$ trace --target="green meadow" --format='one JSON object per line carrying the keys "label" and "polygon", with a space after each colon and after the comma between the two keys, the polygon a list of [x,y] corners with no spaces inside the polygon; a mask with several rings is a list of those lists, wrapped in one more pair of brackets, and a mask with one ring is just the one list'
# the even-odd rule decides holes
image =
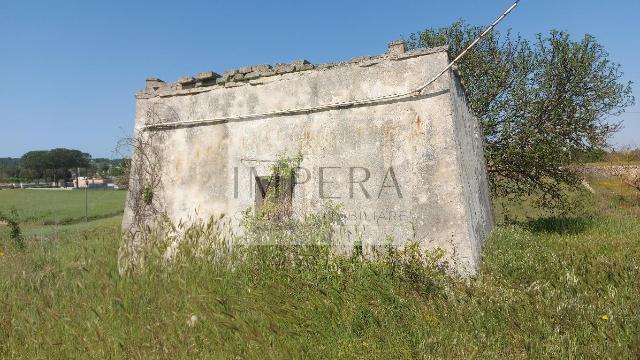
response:
{"label": "green meadow", "polygon": [[105,190],[60,190],[38,189],[14,189],[0,191],[0,212],[9,212],[13,207],[17,210],[20,222],[27,224],[44,225],[67,224],[85,221],[85,206],[89,220],[112,217],[123,213],[124,203],[127,193],[123,191]]}
{"label": "green meadow", "polygon": [[[187,255],[164,267],[151,262],[143,270],[121,277],[117,263],[124,192],[111,192],[90,208],[91,220],[84,224],[84,193],[11,190],[0,191],[0,212],[15,206],[22,224],[26,247],[22,251],[13,245],[8,229],[0,228],[0,358],[14,359],[122,358],[131,359],[164,358],[370,358],[640,358],[640,193],[614,177],[589,180],[596,193],[580,192],[580,205],[570,214],[560,216],[531,210],[530,204],[496,201],[498,225],[485,245],[481,273],[470,280],[453,280],[420,255],[411,252],[391,253],[377,261],[341,257],[313,247],[278,248],[260,247],[239,260],[230,255],[218,261],[202,261]],[[89,192],[90,200],[102,194]]]}

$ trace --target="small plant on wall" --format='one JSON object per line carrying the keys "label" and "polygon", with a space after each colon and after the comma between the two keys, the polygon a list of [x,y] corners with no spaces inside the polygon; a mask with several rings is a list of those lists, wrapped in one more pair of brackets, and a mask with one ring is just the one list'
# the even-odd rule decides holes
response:
{"label": "small plant on wall", "polygon": [[143,202],[147,205],[151,205],[153,200],[153,194],[154,196],[153,189],[149,187],[145,187],[142,192],[142,196]]}
{"label": "small plant on wall", "polygon": [[261,220],[273,222],[282,222],[286,221],[291,217],[292,209],[292,199],[295,182],[295,175],[303,159],[302,153],[298,153],[295,157],[291,158],[281,155],[271,166],[269,176],[261,179],[256,185],[260,188],[255,190],[262,192],[263,197],[261,205],[256,210],[256,217]]}

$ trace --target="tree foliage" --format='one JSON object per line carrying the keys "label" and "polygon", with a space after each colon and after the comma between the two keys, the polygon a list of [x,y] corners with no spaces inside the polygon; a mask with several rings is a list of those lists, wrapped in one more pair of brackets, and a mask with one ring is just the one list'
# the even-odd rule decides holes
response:
{"label": "tree foliage", "polygon": [[[493,31],[461,60],[458,66],[472,110],[481,122],[485,141],[485,155],[488,165],[491,189],[494,195],[515,197],[539,193],[541,206],[554,206],[565,203],[564,185],[576,186],[579,180],[573,166],[588,154],[604,150],[610,135],[619,129],[619,123],[611,122],[609,117],[618,115],[635,102],[631,92],[631,83],[623,83],[620,66],[611,62],[605,49],[592,35],[586,35],[576,42],[565,32],[553,30],[547,35],[538,34],[533,41],[508,32],[504,35]],[[408,43],[410,48],[449,45],[451,56],[457,56],[484,29],[459,21],[448,27],[427,30],[411,34]]]}
{"label": "tree foliage", "polygon": [[59,148],[50,150],[41,150],[28,152],[23,155],[20,162],[20,166],[28,172],[31,178],[39,179],[40,178],[50,179],[59,178],[66,178],[69,169],[78,168],[84,168],[88,167],[91,156],[78,150]]}
{"label": "tree foliage", "polygon": [[18,177],[20,173],[19,163],[20,159],[16,158],[12,158],[0,158],[0,182],[6,182]]}

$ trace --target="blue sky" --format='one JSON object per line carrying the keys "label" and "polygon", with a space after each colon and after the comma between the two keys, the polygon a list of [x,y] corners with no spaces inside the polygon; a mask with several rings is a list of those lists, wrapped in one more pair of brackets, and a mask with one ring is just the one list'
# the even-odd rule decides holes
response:
{"label": "blue sky", "polygon": [[[318,63],[349,59],[355,56],[384,53],[388,42],[429,26],[445,26],[462,17],[470,23],[487,24],[509,5],[511,1],[456,1],[453,7],[449,1],[280,1],[276,2],[212,1],[7,1],[0,2],[0,157],[18,157],[28,150],[58,147],[78,148],[97,157],[111,157],[118,139],[129,135],[133,125],[134,93],[144,86],[145,77],[156,76],[167,81],[209,70],[221,73],[225,70],[253,64],[286,62],[302,58]],[[611,54],[611,60],[621,64],[627,80],[634,81],[634,94],[640,103],[640,28],[637,17],[640,12],[640,0],[608,2],[592,0],[523,0],[515,11],[500,27],[501,31],[510,28],[528,37],[553,28],[565,30],[578,37],[586,33],[594,34]],[[640,106],[636,105],[621,117],[625,128],[614,139],[614,143],[640,146]]]}

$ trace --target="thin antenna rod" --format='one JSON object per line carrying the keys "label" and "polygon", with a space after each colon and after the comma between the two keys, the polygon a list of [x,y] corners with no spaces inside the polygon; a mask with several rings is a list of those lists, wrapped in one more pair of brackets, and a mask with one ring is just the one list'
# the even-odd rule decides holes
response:
{"label": "thin antenna rod", "polygon": [[431,80],[420,87],[415,91],[421,91],[429,85],[434,82],[445,73],[463,57],[467,52],[473,48],[490,32],[507,16],[516,8],[520,0],[517,0],[503,13],[488,27],[466,48],[446,67],[437,75]]}

